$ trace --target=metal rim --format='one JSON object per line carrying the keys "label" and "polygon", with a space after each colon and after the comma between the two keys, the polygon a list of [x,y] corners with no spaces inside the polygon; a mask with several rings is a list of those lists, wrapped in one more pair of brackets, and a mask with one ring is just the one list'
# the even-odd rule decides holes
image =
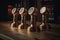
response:
{"label": "metal rim", "polygon": [[13,8],[12,10],[12,14],[14,14],[16,10],[16,8]]}
{"label": "metal rim", "polygon": [[41,15],[42,14],[46,11],[46,7],[42,7],[40,10]]}
{"label": "metal rim", "polygon": [[32,7],[28,10],[28,14],[32,14],[33,13],[35,8],[33,7]]}
{"label": "metal rim", "polygon": [[22,8],[19,10],[19,14],[22,14],[24,12],[24,8]]}

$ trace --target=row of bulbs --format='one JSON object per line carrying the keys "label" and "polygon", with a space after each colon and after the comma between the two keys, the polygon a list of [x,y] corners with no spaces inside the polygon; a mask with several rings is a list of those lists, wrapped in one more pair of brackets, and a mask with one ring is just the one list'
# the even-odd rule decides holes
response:
{"label": "row of bulbs", "polygon": [[[34,12],[35,8],[36,7],[32,7],[28,10],[28,14],[32,14]],[[40,10],[41,15],[42,14],[46,11],[46,7],[42,7]],[[23,7],[19,10],[19,14],[22,14],[25,10],[25,8]],[[15,13],[17,9],[15,8],[12,9],[12,14],[14,14]]]}

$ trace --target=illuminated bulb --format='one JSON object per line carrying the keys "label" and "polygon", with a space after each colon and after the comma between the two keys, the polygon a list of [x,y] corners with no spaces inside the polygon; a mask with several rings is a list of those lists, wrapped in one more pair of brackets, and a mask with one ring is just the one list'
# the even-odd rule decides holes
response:
{"label": "illuminated bulb", "polygon": [[22,8],[19,10],[19,14],[22,14],[24,12],[24,8]]}
{"label": "illuminated bulb", "polygon": [[46,11],[46,7],[42,7],[40,10],[41,15],[42,14]]}
{"label": "illuminated bulb", "polygon": [[16,8],[13,8],[12,10],[12,14],[14,14],[16,12]]}
{"label": "illuminated bulb", "polygon": [[33,7],[31,7],[28,12],[30,15],[33,13],[35,8]]}

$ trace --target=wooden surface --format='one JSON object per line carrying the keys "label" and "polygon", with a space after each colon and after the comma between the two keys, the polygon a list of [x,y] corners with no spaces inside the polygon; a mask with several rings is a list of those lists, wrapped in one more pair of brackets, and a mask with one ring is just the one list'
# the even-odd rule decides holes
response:
{"label": "wooden surface", "polygon": [[[27,31],[24,29],[20,31],[18,31],[16,30],[17,28],[14,28],[15,30],[13,31],[13,30],[12,31],[10,26],[11,22],[0,22],[0,38],[1,38],[1,36],[2,36],[2,39],[5,39],[6,40],[6,39],[12,39],[12,40],[60,40],[60,32],[59,31],[60,31],[60,25],[59,24],[50,24],[53,29],[51,30],[42,31],[42,32],[30,32],[30,33],[27,33]],[[3,37],[3,34],[5,37]],[[7,38],[6,38],[7,35]],[[54,29],[54,28],[56,28]],[[54,26],[54,27],[53,26]],[[2,34],[2,35],[1,35]]]}

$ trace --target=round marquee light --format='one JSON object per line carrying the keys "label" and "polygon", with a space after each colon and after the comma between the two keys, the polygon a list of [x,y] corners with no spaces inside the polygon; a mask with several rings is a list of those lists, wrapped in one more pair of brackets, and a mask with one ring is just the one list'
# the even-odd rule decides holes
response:
{"label": "round marquee light", "polygon": [[14,14],[15,13],[17,9],[15,8],[12,9],[12,14]]}
{"label": "round marquee light", "polygon": [[33,13],[35,8],[33,7],[31,7],[28,11],[29,14],[32,14]]}
{"label": "round marquee light", "polygon": [[42,14],[46,11],[46,7],[42,7],[40,10],[41,15]]}
{"label": "round marquee light", "polygon": [[22,14],[24,12],[24,8],[22,8],[19,10],[19,14]]}

